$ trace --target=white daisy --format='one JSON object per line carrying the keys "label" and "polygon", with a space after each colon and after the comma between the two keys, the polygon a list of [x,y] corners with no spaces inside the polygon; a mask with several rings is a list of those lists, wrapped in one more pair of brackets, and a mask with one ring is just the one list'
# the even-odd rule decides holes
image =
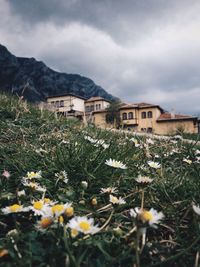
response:
{"label": "white daisy", "polygon": [[35,216],[44,216],[45,214],[49,214],[50,210],[50,209],[49,205],[43,203],[45,202],[41,200],[37,201],[34,201],[32,204],[32,206],[30,206],[30,210],[33,211]]}
{"label": "white daisy", "polygon": [[67,209],[70,208],[71,208],[72,203],[66,203],[64,204],[57,204],[51,207],[51,211],[54,216],[57,217],[65,213],[66,211],[67,213]]}
{"label": "white daisy", "polygon": [[130,141],[132,141],[134,143],[135,147],[140,147],[140,145],[137,139],[135,138],[131,138]]}
{"label": "white daisy", "polygon": [[34,182],[33,182],[26,180],[26,178],[25,178],[23,179],[22,180],[22,184],[27,187],[31,188],[33,190],[41,192],[45,192],[46,190],[46,188],[45,187],[41,187],[38,183]]}
{"label": "white daisy", "polygon": [[114,194],[118,192],[118,191],[117,187],[110,187],[106,188],[102,188],[100,189],[100,193],[103,193],[101,194],[106,193],[112,194],[110,193]]}
{"label": "white daisy", "polygon": [[149,161],[147,162],[149,166],[155,169],[157,169],[161,167],[162,166],[158,163],[153,161]]}
{"label": "white daisy", "polygon": [[186,158],[182,160],[184,161],[182,162],[185,162],[189,164],[190,166],[192,164],[192,160]]}
{"label": "white daisy", "polygon": [[94,219],[92,218],[87,218],[86,216],[80,217],[82,216],[77,216],[73,218],[69,221],[69,222],[67,226],[73,230],[76,231],[86,234],[93,234],[97,233],[100,229],[98,226],[94,225]]}
{"label": "white daisy", "polygon": [[118,204],[119,205],[124,204],[127,202],[122,198],[120,197],[118,198],[110,194],[109,196],[110,200],[109,201],[113,204]]}
{"label": "white daisy", "polygon": [[23,207],[22,205],[16,204],[12,204],[14,205],[8,206],[2,209],[2,211],[4,214],[15,213],[22,212],[26,212],[30,210],[29,207]]}
{"label": "white daisy", "polygon": [[25,178],[30,179],[28,180],[34,179],[38,179],[42,178],[42,174],[41,176],[42,172],[40,171],[36,172],[30,171],[32,172],[27,172],[27,174]]}
{"label": "white daisy", "polygon": [[127,169],[126,165],[120,162],[121,161],[112,160],[111,158],[108,160],[106,160],[105,164],[112,167],[116,168]]}
{"label": "white daisy", "polygon": [[150,227],[157,228],[157,226],[156,225],[160,223],[160,219],[161,221],[164,217],[164,214],[162,212],[158,212],[154,209],[152,207],[149,211],[147,210],[143,209],[136,207],[138,208],[132,209],[130,211],[130,215],[135,218],[136,218],[143,223],[148,223]]}
{"label": "white daisy", "polygon": [[150,183],[154,180],[152,179],[147,176],[143,176],[139,175],[138,178],[134,179],[139,183],[144,183],[142,184],[146,183],[144,184]]}

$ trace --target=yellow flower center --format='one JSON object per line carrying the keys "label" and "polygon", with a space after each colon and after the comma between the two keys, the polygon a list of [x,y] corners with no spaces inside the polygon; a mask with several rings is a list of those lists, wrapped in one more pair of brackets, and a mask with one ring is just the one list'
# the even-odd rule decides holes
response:
{"label": "yellow flower center", "polygon": [[41,201],[38,201],[34,202],[34,203],[33,207],[38,210],[41,210],[43,206],[43,203]]}
{"label": "yellow flower center", "polygon": [[22,207],[20,205],[16,204],[13,205],[9,207],[12,212],[16,212]]}
{"label": "yellow flower center", "polygon": [[60,224],[63,224],[64,220],[63,216],[59,216],[59,220],[58,218]]}
{"label": "yellow flower center", "polygon": [[151,212],[145,210],[143,211],[142,212],[140,216],[142,221],[145,222],[151,221],[153,218],[153,216]]}
{"label": "yellow flower center", "polygon": [[63,212],[64,208],[64,205],[58,204],[56,206],[55,204],[52,208],[52,212],[55,213],[59,213]]}
{"label": "yellow flower center", "polygon": [[29,179],[31,179],[36,176],[36,173],[34,172],[28,172],[27,175]]}
{"label": "yellow flower center", "polygon": [[52,220],[51,218],[42,218],[40,222],[40,226],[43,228],[46,228],[51,225],[53,221]]}
{"label": "yellow flower center", "polygon": [[72,217],[74,213],[74,208],[72,207],[68,207],[67,209],[66,207],[65,213],[67,217]]}
{"label": "yellow flower center", "polygon": [[78,231],[75,229],[71,229],[71,235],[73,238],[77,236],[78,235]]}
{"label": "yellow flower center", "polygon": [[118,203],[118,198],[113,196],[112,195],[111,202],[114,204]]}
{"label": "yellow flower center", "polygon": [[91,227],[90,225],[87,221],[83,221],[79,223],[80,228],[84,231],[88,231]]}

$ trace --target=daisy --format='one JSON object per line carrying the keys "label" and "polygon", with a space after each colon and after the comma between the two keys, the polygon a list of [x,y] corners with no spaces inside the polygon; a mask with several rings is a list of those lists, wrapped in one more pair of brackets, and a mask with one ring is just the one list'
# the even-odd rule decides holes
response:
{"label": "daisy", "polygon": [[157,169],[161,167],[162,166],[158,163],[153,161],[149,161],[147,162],[149,166],[155,169]]}
{"label": "daisy", "polygon": [[112,195],[109,195],[110,200],[109,201],[113,204],[118,204],[119,205],[124,204],[127,202],[122,198],[120,197],[118,198]]}
{"label": "daisy", "polygon": [[68,176],[65,170],[63,171],[62,171],[58,173],[55,174],[55,178],[56,176],[59,180],[63,180],[64,183],[68,183]]}
{"label": "daisy", "polygon": [[21,205],[17,204],[13,204],[13,205],[3,208],[2,211],[4,214],[15,213],[22,212],[26,212],[30,210],[29,207],[24,207]]}
{"label": "daisy", "polygon": [[192,209],[193,207],[194,212],[198,215],[200,215],[200,207],[193,204]]}
{"label": "daisy", "polygon": [[65,213],[65,210],[67,214],[67,209],[70,208],[72,203],[67,203],[65,204],[57,204],[51,207],[51,210],[54,216],[55,215],[57,217]]}
{"label": "daisy", "polygon": [[97,227],[99,226],[94,225],[94,219],[92,218],[87,218],[86,216],[80,217],[82,216],[77,216],[73,218],[69,221],[69,222],[67,226],[70,228],[71,228],[74,233],[80,232],[86,234],[94,234],[98,232],[101,229]]}
{"label": "daisy", "polygon": [[106,160],[105,164],[112,167],[117,168],[123,169],[127,169],[126,165],[120,162],[121,161],[112,160],[111,158],[108,160]]}
{"label": "daisy", "polygon": [[2,176],[8,179],[10,178],[10,172],[9,172],[6,170],[4,170],[2,174]]}
{"label": "daisy", "polygon": [[118,191],[117,187],[110,187],[106,188],[101,188],[100,191],[101,194],[106,193],[112,194],[110,193],[114,194],[118,192]]}
{"label": "daisy", "polygon": [[138,208],[136,207],[135,209],[131,209],[130,211],[130,215],[135,218],[142,222],[143,224],[148,223],[150,227],[157,228],[157,226],[156,225],[160,223],[160,219],[161,221],[164,217],[164,214],[162,212],[158,212],[154,209],[152,207],[149,211],[144,209]]}
{"label": "daisy", "polygon": [[35,216],[42,216],[50,212],[50,207],[41,200],[37,201],[34,201],[32,204],[32,206],[30,206],[30,210],[33,211]]}
{"label": "daisy", "polygon": [[51,217],[43,217],[40,219],[41,220],[37,222],[36,228],[39,229],[45,229],[49,227],[51,224],[52,226],[53,221],[53,218]]}
{"label": "daisy", "polygon": [[41,171],[35,172],[31,171],[33,172],[27,172],[27,174],[26,178],[31,180],[32,179],[37,179],[42,178],[41,173]]}
{"label": "daisy", "polygon": [[147,184],[152,182],[154,180],[152,179],[147,176],[143,176],[139,175],[138,178],[135,179],[138,183]]}
{"label": "daisy", "polygon": [[135,147],[140,147],[140,144],[139,144],[137,139],[135,138],[131,138],[130,141],[132,141],[134,143]]}
{"label": "daisy", "polygon": [[154,143],[155,142],[151,139],[150,138],[146,139],[146,142],[149,144],[153,145]]}
{"label": "daisy", "polygon": [[46,190],[46,188],[45,187],[41,187],[38,183],[34,182],[27,181],[25,177],[23,180],[22,178],[22,184],[27,187],[31,188],[33,190],[41,192],[45,192]]}

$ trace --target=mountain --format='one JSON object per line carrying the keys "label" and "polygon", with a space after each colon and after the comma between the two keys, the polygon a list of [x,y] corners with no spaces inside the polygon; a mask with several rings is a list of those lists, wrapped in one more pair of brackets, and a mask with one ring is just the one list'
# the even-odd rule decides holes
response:
{"label": "mountain", "polygon": [[53,70],[45,65],[44,63],[33,58],[29,58],[17,57],[10,53],[4,45],[0,45],[0,90],[13,93],[19,95],[19,96],[23,95],[25,99],[31,102],[36,102],[45,101],[45,97],[70,93],[88,98],[95,96],[100,96],[106,98],[104,99],[113,100],[117,98],[108,93],[101,87],[95,84],[91,79],[81,76],[77,74],[72,74],[60,73]]}

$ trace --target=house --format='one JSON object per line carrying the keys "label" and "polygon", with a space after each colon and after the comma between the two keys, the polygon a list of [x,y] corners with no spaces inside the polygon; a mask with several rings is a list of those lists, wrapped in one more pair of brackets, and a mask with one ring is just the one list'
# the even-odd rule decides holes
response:
{"label": "house", "polygon": [[77,117],[81,119],[83,118],[85,110],[85,102],[86,98],[72,94],[67,94],[63,95],[51,96],[47,97],[47,101],[48,109],[52,110],[50,111],[54,111],[58,114],[61,114],[67,117]]}
{"label": "house", "polygon": [[198,133],[198,124],[197,117],[194,117],[186,115],[175,114],[166,112],[158,105],[151,104],[147,103],[136,103],[134,104],[125,104],[120,107],[120,115],[123,129],[124,128],[132,129],[139,132],[145,132],[159,134],[171,134],[175,133],[179,130],[190,133]]}
{"label": "house", "polygon": [[107,115],[106,108],[110,105],[110,101],[98,96],[96,97],[92,97],[85,101],[85,112],[87,121],[90,122],[94,123],[96,126],[105,127],[107,126],[106,119],[106,113]]}

